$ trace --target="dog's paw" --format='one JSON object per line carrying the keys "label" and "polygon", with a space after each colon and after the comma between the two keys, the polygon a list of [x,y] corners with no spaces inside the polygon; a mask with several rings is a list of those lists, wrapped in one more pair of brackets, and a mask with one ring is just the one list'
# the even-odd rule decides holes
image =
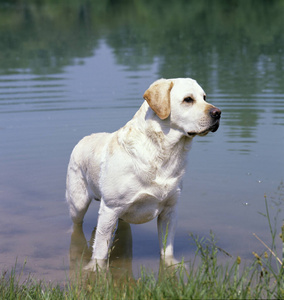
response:
{"label": "dog's paw", "polygon": [[106,270],[107,268],[107,260],[103,259],[91,259],[91,260],[84,268],[85,271],[95,272],[98,271]]}
{"label": "dog's paw", "polygon": [[167,268],[170,267],[176,268],[183,267],[186,269],[187,269],[187,267],[184,262],[185,261],[181,261],[177,260],[174,256],[161,256],[160,259],[160,264],[165,267]]}
{"label": "dog's paw", "polygon": [[176,259],[172,256],[167,256],[169,257],[162,257],[161,259],[166,267],[178,265],[181,263],[180,261]]}

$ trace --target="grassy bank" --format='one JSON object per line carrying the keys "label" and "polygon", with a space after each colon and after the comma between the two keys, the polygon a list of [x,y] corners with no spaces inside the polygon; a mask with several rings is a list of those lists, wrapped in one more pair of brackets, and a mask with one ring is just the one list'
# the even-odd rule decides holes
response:
{"label": "grassy bank", "polygon": [[[237,257],[233,263],[225,265],[218,262],[218,253],[224,251],[216,245],[213,233],[209,240],[202,239],[192,236],[196,244],[196,253],[193,261],[189,264],[182,263],[174,267],[168,268],[161,267],[158,275],[148,272],[142,268],[138,279],[126,276],[118,280],[113,278],[110,272],[84,273],[79,271],[76,280],[70,280],[63,286],[52,284],[47,284],[29,277],[22,283],[21,274],[16,274],[14,270],[2,273],[0,280],[0,299],[284,299],[284,276],[283,259],[276,255],[275,239],[279,237],[271,223],[266,198],[266,214],[264,214],[267,219],[272,238],[272,244],[269,248],[266,244],[267,251],[261,254],[254,253],[255,260],[248,266],[243,266],[241,258]],[[284,239],[284,222],[282,228],[282,242]]]}
{"label": "grassy bank", "polygon": [[47,284],[30,278],[20,285],[20,279],[13,270],[10,274],[4,273],[0,280],[0,299],[7,299],[118,299],[284,299],[283,269],[280,265],[273,268],[274,263],[271,256],[266,253],[261,257],[255,254],[256,258],[252,265],[241,270],[241,259],[238,257],[232,266],[223,266],[218,263],[217,253],[218,249],[212,239],[209,243],[195,239],[197,246],[197,256],[201,259],[197,265],[192,264],[187,271],[183,263],[174,269],[161,269],[159,276],[146,272],[142,268],[138,281],[127,277],[120,281],[116,281],[111,277],[110,273],[102,273],[80,276],[75,283],[68,282],[63,288],[58,285]]}

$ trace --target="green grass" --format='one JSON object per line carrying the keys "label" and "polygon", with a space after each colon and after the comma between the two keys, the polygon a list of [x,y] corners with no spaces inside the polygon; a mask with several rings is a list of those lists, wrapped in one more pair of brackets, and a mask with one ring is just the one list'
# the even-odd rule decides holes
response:
{"label": "green grass", "polygon": [[[142,267],[138,280],[126,276],[117,281],[112,277],[111,272],[104,272],[84,273],[80,270],[76,279],[68,282],[63,286],[56,284],[47,284],[42,281],[37,281],[30,277],[22,282],[22,275],[15,272],[16,266],[10,273],[4,272],[0,278],[0,299],[267,299],[284,299],[284,275],[283,260],[276,256],[275,241],[278,236],[276,232],[276,227],[272,227],[266,198],[266,214],[262,214],[267,218],[272,238],[272,247],[266,246],[268,250],[261,255],[254,253],[255,258],[250,266],[243,266],[241,258],[237,257],[233,263],[224,265],[217,260],[220,249],[216,244],[213,233],[208,240],[192,236],[197,248],[193,261],[188,265],[183,262],[177,266],[169,268],[161,267],[158,275],[147,271]],[[282,240],[284,248],[284,222],[282,228]]]}

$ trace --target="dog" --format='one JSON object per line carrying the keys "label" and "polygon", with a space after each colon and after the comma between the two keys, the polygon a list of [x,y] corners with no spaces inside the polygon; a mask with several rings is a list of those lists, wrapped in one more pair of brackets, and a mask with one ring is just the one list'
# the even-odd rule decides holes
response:
{"label": "dog", "polygon": [[97,226],[91,260],[86,269],[95,270],[98,266],[102,268],[106,267],[113,232],[119,219],[136,224],[141,224],[152,220],[157,217],[158,233],[161,257],[169,265],[176,263],[173,246],[175,230],[177,221],[177,205],[181,189],[181,180],[185,171],[186,157],[194,136],[204,136],[208,133],[217,131],[222,111],[206,101],[206,94],[199,84],[191,78],[179,78],[175,79],[160,79],[151,84],[144,94],[145,100],[140,108],[128,123],[117,131],[112,133],[97,133],[84,137],[73,149],[68,167],[66,183],[66,198],[69,208],[71,217],[74,224],[82,224],[84,216],[93,198],[100,201]]}

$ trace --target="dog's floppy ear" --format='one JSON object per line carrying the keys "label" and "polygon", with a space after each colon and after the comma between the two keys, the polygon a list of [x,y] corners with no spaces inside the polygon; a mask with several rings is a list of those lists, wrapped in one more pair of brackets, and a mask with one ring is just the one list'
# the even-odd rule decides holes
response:
{"label": "dog's floppy ear", "polygon": [[170,114],[170,92],[173,86],[173,82],[171,80],[161,79],[156,81],[145,91],[143,98],[148,102],[148,103],[151,108],[158,116],[162,120],[167,118]]}

